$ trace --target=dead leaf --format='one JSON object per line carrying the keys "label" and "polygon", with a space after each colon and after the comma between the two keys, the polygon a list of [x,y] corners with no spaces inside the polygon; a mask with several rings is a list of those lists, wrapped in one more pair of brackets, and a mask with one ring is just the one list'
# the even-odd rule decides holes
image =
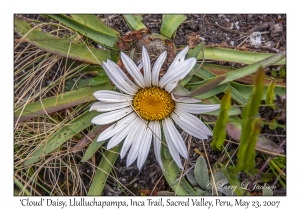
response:
{"label": "dead leaf", "polygon": [[225,80],[226,76],[219,76],[209,81],[202,85],[198,88],[189,94],[188,96],[191,97],[197,96],[205,93],[211,90],[217,86],[224,80]]}
{"label": "dead leaf", "polygon": [[111,125],[111,123],[106,125],[101,126],[97,126],[93,129],[78,142],[71,150],[74,154],[75,153],[81,150],[87,145],[95,138],[107,128]]}

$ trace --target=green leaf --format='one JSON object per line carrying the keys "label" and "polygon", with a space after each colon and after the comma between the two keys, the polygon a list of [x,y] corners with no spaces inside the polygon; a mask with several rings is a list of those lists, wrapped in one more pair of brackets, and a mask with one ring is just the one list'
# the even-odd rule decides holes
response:
{"label": "green leaf", "polygon": [[186,20],[186,16],[182,15],[163,15],[162,24],[160,29],[160,33],[167,37],[167,38],[171,38],[174,33],[180,24],[185,20]]}
{"label": "green leaf", "polygon": [[286,77],[286,67],[284,66],[282,66],[279,71],[279,75],[281,79],[282,78]]}
{"label": "green leaf", "polygon": [[89,102],[95,100],[93,93],[98,90],[109,90],[113,88],[110,83],[107,83],[107,84],[99,86],[92,87],[79,89],[61,94],[60,94],[55,97],[51,97],[43,99],[39,101],[27,104],[26,107],[14,112],[15,117],[15,121],[19,119],[19,121],[23,121],[34,117],[39,116],[45,113],[50,113],[71,107],[84,103]]}
{"label": "green leaf", "polygon": [[[95,137],[88,147],[83,156],[81,160],[81,162],[85,162],[89,160],[96,152],[106,141],[97,142],[98,136],[100,135],[96,135]],[[96,132],[96,130],[101,129],[102,129],[105,127],[98,125],[93,128],[92,132]]]}
{"label": "green leaf", "polygon": [[191,79],[194,74],[196,73],[199,66],[199,65],[196,64],[194,67],[182,81],[180,81],[180,84],[183,86],[187,84]]}
{"label": "green leaf", "polygon": [[89,82],[93,79],[90,77],[91,78],[87,78],[80,77],[80,78],[76,79],[78,78],[71,78],[65,82],[64,88],[64,92],[68,92],[74,90],[76,90],[82,88],[88,88],[89,86]]}
{"label": "green leaf", "polygon": [[211,147],[215,150],[220,150],[225,140],[226,136],[226,127],[228,120],[228,111],[231,107],[231,98],[230,89],[228,89],[226,93],[223,97],[221,101],[220,113],[216,123],[213,130],[213,140],[211,143]]}
{"label": "green leaf", "polygon": [[[18,186],[21,191],[23,191],[24,195],[28,196],[32,196],[29,190],[25,188],[25,187],[15,176],[14,178],[14,185],[15,183],[17,187]],[[14,192],[18,194],[15,194],[15,196],[19,196],[20,195],[20,191],[18,189],[17,193],[16,191]]]}
{"label": "green leaf", "polygon": [[269,127],[271,130],[275,130],[277,128],[278,124],[276,120],[277,119],[274,119],[270,122]]}
{"label": "green leaf", "polygon": [[83,23],[76,21],[76,20],[65,15],[58,15],[54,14],[56,15],[47,15],[54,19],[73,29],[77,31],[83,35],[90,38],[91,39],[104,45],[109,47],[113,47],[115,43],[118,39],[115,34],[109,34],[109,33],[97,30],[94,28],[90,27],[92,22],[88,22],[88,24]]}
{"label": "green leaf", "polygon": [[248,101],[247,98],[245,98],[243,94],[242,94],[238,91],[231,85],[230,84],[230,89],[232,97],[233,100],[237,102],[237,103],[241,105],[245,105]]}
{"label": "green leaf", "polygon": [[273,190],[270,188],[263,188],[262,191],[263,196],[273,196]]}
{"label": "green leaf", "polygon": [[[256,153],[255,149],[259,134],[260,134],[261,128],[261,119],[255,119],[253,125],[254,123],[253,127],[254,127],[248,139],[247,145],[248,147],[246,151],[248,152],[246,154],[242,154],[245,156],[244,161],[245,162],[240,164],[241,166],[242,164],[242,171],[243,169],[246,173],[255,167],[255,157]],[[238,162],[237,167],[238,168],[239,168],[239,164]],[[242,155],[238,155],[239,158]],[[240,146],[242,144],[241,142]],[[238,170],[240,169],[236,169]]]}
{"label": "green leaf", "polygon": [[[242,111],[238,108],[231,107],[227,112],[228,116],[237,115],[239,115],[241,112]],[[205,113],[205,115],[218,115],[216,116],[220,115],[221,111],[220,109],[218,110],[217,110]]]}
{"label": "green leaf", "polygon": [[101,195],[105,185],[107,179],[110,173],[122,147],[122,144],[119,144],[110,150],[106,150],[98,166],[96,173],[94,177],[91,185],[88,192],[88,196],[99,196]]}
{"label": "green leaf", "polygon": [[[254,87],[253,85],[246,85],[234,82],[232,82],[231,85],[234,88],[241,94],[244,98],[249,99],[251,95],[252,91]],[[274,89],[274,93],[277,95],[282,96],[286,94],[286,87],[277,85]],[[264,86],[264,91],[263,95],[262,100],[265,100],[266,98],[266,92],[268,88],[268,85]]]}
{"label": "green leaf", "polygon": [[[233,81],[241,78],[247,76],[256,72],[258,68],[263,68],[267,66],[272,65],[281,60],[285,57],[285,52],[281,52],[258,62],[252,64],[248,66],[242,68],[238,70],[228,72],[217,77],[221,77],[225,76],[226,78],[222,81],[219,84],[219,85]],[[216,78],[211,78],[200,82],[189,84],[190,86],[193,85],[197,85],[205,83],[211,80],[213,80]]]}
{"label": "green leaf", "polygon": [[[255,53],[251,52],[241,51],[224,48],[214,47],[204,47],[204,54],[206,60],[224,61],[237,63],[248,64],[252,64],[258,62],[276,54],[266,53],[259,53],[255,52]],[[283,56],[283,58],[279,60],[274,62],[274,65],[285,65],[286,61]],[[197,56],[198,61],[203,59],[203,53],[201,52],[200,52],[198,58]],[[285,54],[285,52],[281,53],[278,54]]]}
{"label": "green leaf", "polygon": [[186,59],[189,58],[197,58],[200,52],[202,51],[205,44],[205,42],[203,42],[199,43],[195,48],[189,50],[187,55],[186,58]]}
{"label": "green leaf", "polygon": [[[256,149],[261,152],[268,155],[273,156],[276,154],[279,154],[284,152],[282,148],[278,145],[266,137],[262,135],[260,135],[259,137],[258,135],[258,140],[256,145]],[[229,116],[229,119],[226,128],[227,135],[231,136],[232,138],[238,142],[240,141],[242,127],[242,123],[240,118],[237,116]],[[205,100],[209,102],[209,104],[216,104],[220,103],[219,99],[215,96],[212,97]]]}
{"label": "green leaf", "polygon": [[277,71],[273,69],[272,69],[271,74],[275,79],[277,76]]}
{"label": "green leaf", "polygon": [[269,84],[266,92],[266,99],[265,101],[267,105],[268,103],[270,107],[274,109],[275,109],[274,100],[275,95],[274,97],[275,84],[275,80],[272,80],[271,84]]}
{"label": "green leaf", "polygon": [[205,66],[205,62],[202,67],[195,73],[195,76],[197,76],[205,80],[206,79],[208,79],[216,77],[216,75],[209,70],[209,69],[203,66]]}
{"label": "green leaf", "polygon": [[[218,75],[223,74],[228,72],[232,72],[237,70],[237,68],[230,67],[226,66],[222,66],[214,64],[205,63],[204,62],[203,67],[212,72],[218,73]],[[269,82],[271,82],[274,78],[271,77],[266,75],[264,79],[264,83]],[[251,74],[251,75],[246,76],[252,78],[252,82],[255,77],[255,74]],[[238,79],[243,83],[243,78]],[[249,79],[244,78],[247,80]],[[281,81],[283,81],[282,78]]]}
{"label": "green leaf", "polygon": [[206,191],[204,191],[198,188],[195,188],[195,191],[198,196],[205,196],[206,195]]}
{"label": "green leaf", "polygon": [[195,178],[194,170],[195,169],[191,168],[187,170],[188,172],[186,173],[186,177],[189,182],[190,183],[192,187],[199,187],[199,185]]}
{"label": "green leaf", "polygon": [[226,77],[224,76],[218,76],[220,77],[216,77],[212,79],[211,79],[203,84],[195,90],[194,90],[187,96],[192,97],[197,96],[208,92],[208,91],[212,90],[219,85],[222,81],[226,79]]}
{"label": "green leaf", "polygon": [[89,86],[95,86],[107,83],[110,81],[108,76],[104,75],[106,76],[97,76],[91,79],[93,80],[89,81]]}
{"label": "green leaf", "polygon": [[46,155],[60,147],[61,145],[72,137],[91,125],[91,121],[93,117],[97,116],[99,113],[95,112],[85,112],[85,113],[79,116],[70,122],[59,129],[59,130],[49,137],[38,147],[29,155],[28,156],[24,162],[24,165],[27,166],[31,165],[38,161]]}
{"label": "green leaf", "polygon": [[[244,195],[246,186],[242,185],[238,179],[235,173],[234,174],[234,169],[231,167],[227,167],[227,168],[222,165],[221,168],[228,180],[230,184],[235,190],[236,195],[240,196]],[[249,193],[246,194],[249,195]]]}
{"label": "green leaf", "polygon": [[142,21],[143,19],[142,15],[123,15],[123,16],[125,19],[128,25],[131,30],[140,30],[146,28],[147,28],[143,23]]}
{"label": "green leaf", "polygon": [[195,166],[194,175],[195,173],[195,178],[198,183],[202,188],[203,189],[207,189],[209,182],[209,176],[206,162],[204,157],[203,156],[199,156],[196,162]]}
{"label": "green leaf", "polygon": [[[224,84],[220,85],[209,91],[205,93],[194,97],[194,98],[201,99],[206,99],[210,97],[214,96],[220,93],[224,92],[229,88],[229,84]],[[192,89],[193,91],[193,88]]]}
{"label": "green leaf", "polygon": [[248,66],[242,68],[236,71],[229,72],[225,74],[221,75],[222,76],[226,76],[226,79],[221,82],[220,84],[226,83],[243,77],[254,73],[260,68],[262,68],[275,64],[275,63],[280,61],[285,58],[285,52],[281,52],[272,56],[259,61]]}
{"label": "green leaf", "polygon": [[117,37],[118,34],[119,36],[119,32],[116,31],[108,26],[104,23],[98,18],[94,15],[90,14],[83,14],[85,15],[79,14],[71,14],[71,17],[75,19],[76,21],[80,23],[96,30],[105,34],[108,34]]}
{"label": "green leaf", "polygon": [[104,61],[110,58],[110,52],[102,50],[91,47],[88,47],[83,44],[74,43],[69,40],[58,37],[50,34],[44,33],[38,28],[32,29],[29,23],[23,21],[17,18],[16,17],[14,21],[15,27],[15,31],[22,37],[21,42],[28,42],[34,45],[43,50],[66,57],[77,60],[87,63],[96,64],[98,65]]}
{"label": "green leaf", "polygon": [[248,173],[252,169],[254,168],[255,164],[255,150],[256,144],[261,127],[261,120],[255,118],[262,100],[263,90],[263,85],[264,71],[261,67],[257,72],[256,77],[254,83],[254,88],[248,103],[244,109],[242,113],[243,122],[242,123],[242,130],[239,149],[237,154],[238,158],[238,163],[236,167],[236,173],[242,170]]}
{"label": "green leaf", "polygon": [[[165,178],[177,196],[178,195],[194,196],[197,195],[193,189],[189,184],[184,177],[180,177],[182,176],[180,168],[179,168],[173,160],[167,148],[163,143],[162,146],[162,151],[169,154],[165,155],[161,155],[162,160],[164,169],[163,172]],[[164,136],[164,135],[162,135],[163,140],[165,143]]]}

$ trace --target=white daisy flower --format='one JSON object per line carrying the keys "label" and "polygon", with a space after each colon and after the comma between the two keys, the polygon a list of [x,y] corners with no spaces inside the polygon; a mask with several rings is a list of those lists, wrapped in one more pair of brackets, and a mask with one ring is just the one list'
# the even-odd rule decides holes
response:
{"label": "white daisy flower", "polygon": [[[171,155],[178,166],[183,169],[180,155],[187,160],[188,152],[182,137],[176,128],[175,123],[187,133],[199,139],[206,139],[213,134],[202,121],[192,114],[199,114],[219,109],[219,105],[211,105],[197,104],[201,100],[187,97],[177,97],[172,94],[173,89],[177,86],[178,82],[186,76],[194,66],[196,62],[195,58],[184,59],[188,51],[188,46],[178,53],[165,75],[159,80],[159,72],[167,56],[167,52],[163,52],[158,58],[151,69],[150,57],[143,46],[142,53],[142,61],[139,67],[125,54],[121,52],[121,58],[124,65],[128,72],[133,78],[134,82],[129,79],[119,66],[109,60],[102,65],[105,71],[111,80],[121,92],[103,90],[95,91],[94,96],[100,101],[93,104],[90,109],[105,113],[99,115],[92,119],[92,123],[102,125],[116,122],[100,134],[97,140],[98,142],[110,139],[107,145],[107,149],[111,149],[124,140],[123,146],[120,153],[122,159],[128,153],[126,164],[128,168],[137,158],[137,165],[140,170],[148,155],[152,140],[153,140],[154,152],[159,165],[163,168],[161,156],[161,137],[164,135]],[[143,67],[144,75],[139,71]]]}

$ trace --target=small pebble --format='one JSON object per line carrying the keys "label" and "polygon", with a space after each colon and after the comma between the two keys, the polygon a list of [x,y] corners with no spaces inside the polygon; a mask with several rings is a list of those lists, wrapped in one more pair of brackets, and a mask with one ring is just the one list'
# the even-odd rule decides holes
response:
{"label": "small pebble", "polygon": [[254,32],[250,35],[249,40],[250,38],[250,44],[256,47],[256,48],[260,46],[261,46],[262,42],[262,36],[260,32]]}

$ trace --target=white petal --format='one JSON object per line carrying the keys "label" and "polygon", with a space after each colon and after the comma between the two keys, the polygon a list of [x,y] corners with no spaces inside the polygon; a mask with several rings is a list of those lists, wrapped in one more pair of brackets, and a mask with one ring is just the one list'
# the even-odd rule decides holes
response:
{"label": "white petal", "polygon": [[139,70],[141,70],[143,66],[143,63],[141,62],[139,62],[137,67],[138,67]]}
{"label": "white petal", "polygon": [[178,84],[180,80],[176,80],[178,81],[174,81],[173,83],[169,83],[165,86],[165,90],[170,93],[173,89],[175,89]]}
{"label": "white petal", "polygon": [[193,98],[187,97],[177,96],[173,96],[175,95],[171,94],[172,99],[177,102],[192,103],[196,103],[201,102],[201,100]]}
{"label": "white petal", "polygon": [[133,131],[129,133],[124,141],[122,148],[120,152],[120,156],[122,160],[126,154],[128,150],[135,140],[139,138],[139,135],[141,135],[141,139],[143,134],[140,132],[142,127],[143,122],[137,117],[132,123],[134,123],[136,126],[131,130]]}
{"label": "white petal", "polygon": [[93,118],[91,122],[94,124],[101,125],[108,124],[118,120],[129,114],[133,111],[132,107],[126,107],[121,109],[109,112],[102,114],[99,115]]}
{"label": "white petal", "polygon": [[156,160],[157,158],[157,161],[161,167],[162,169],[163,167],[163,165],[161,157],[161,130],[160,126],[159,121],[150,121],[149,126],[153,132],[152,134],[153,140],[153,144]]}
{"label": "white petal", "polygon": [[120,93],[118,92],[106,90],[100,90],[93,93],[93,94],[97,100],[98,99],[99,101],[108,102],[120,102],[131,101],[133,100],[133,96],[125,94]]}
{"label": "white petal", "polygon": [[[159,87],[163,88],[163,87],[169,83],[174,84],[185,77],[190,71],[194,66],[196,62],[196,59],[194,58],[190,58],[182,62],[175,66],[174,67],[171,72],[168,70],[166,74],[163,76],[159,82]],[[171,91],[170,89],[169,93]]]}
{"label": "white petal", "polygon": [[153,66],[152,71],[152,85],[154,86],[158,86],[159,80],[159,73],[162,66],[167,56],[167,52],[165,50],[157,59]]}
{"label": "white petal", "polygon": [[220,105],[218,104],[213,105],[205,104],[191,104],[181,103],[177,103],[176,106],[176,108],[181,109],[183,111],[188,112],[194,114],[199,114],[209,112],[216,110],[220,108]]}
{"label": "white petal", "polygon": [[103,62],[102,66],[106,73],[117,88],[126,93],[130,95],[136,95],[134,94],[138,91],[136,89],[126,82],[126,81],[118,72],[114,71],[114,69],[110,67],[107,63]]}
{"label": "white petal", "polygon": [[139,169],[139,171],[142,167],[148,155],[150,148],[152,137],[152,131],[148,128],[147,128],[143,137],[143,139],[139,148],[139,152],[138,156],[137,165]]}
{"label": "white petal", "polygon": [[143,45],[142,50],[142,59],[144,75],[144,79],[146,87],[150,87],[151,85],[151,67],[150,58],[147,51],[145,47]]}
{"label": "white petal", "polygon": [[137,85],[143,88],[145,87],[145,82],[143,77],[137,66],[134,63],[125,53],[121,52],[121,58],[123,63],[125,67],[129,73],[134,79]]}
{"label": "white petal", "polygon": [[185,112],[178,109],[175,109],[175,113],[177,114],[172,113],[171,115],[172,119],[176,122],[177,125],[181,127],[184,131],[193,136],[200,139],[207,139],[209,134],[211,137],[212,133],[211,132],[203,122],[193,115]]}
{"label": "white petal", "polygon": [[184,59],[188,51],[189,47],[188,46],[186,47],[178,53],[173,61],[169,67],[169,70],[172,71],[174,66],[175,66],[184,61]]}
{"label": "white petal", "polygon": [[119,66],[113,62],[109,60],[108,59],[107,63],[110,67],[114,69],[115,71],[116,72],[122,76],[122,77],[133,89],[137,90],[139,89],[127,76]]}
{"label": "white petal", "polygon": [[126,164],[127,167],[131,165],[135,160],[137,158],[139,149],[141,144],[141,141],[143,141],[143,138],[146,130],[146,126],[143,122],[143,124],[141,124],[141,128],[138,136],[133,143],[130,149],[129,153],[127,157]]}
{"label": "white petal", "polygon": [[128,133],[132,131],[133,128],[137,126],[136,122],[137,118],[134,119],[136,120],[134,120],[118,133],[113,136],[109,141],[107,145],[107,149],[110,149],[114,147],[118,144],[126,137]]}
{"label": "white petal", "polygon": [[99,112],[105,112],[114,110],[126,107],[131,105],[131,103],[125,102],[113,103],[101,102],[97,102],[91,105],[93,106],[90,107],[90,111],[95,110]]}
{"label": "white petal", "polygon": [[132,113],[120,120],[116,123],[112,125],[102,132],[99,136],[97,140],[98,142],[106,140],[110,138],[114,135],[118,133],[126,127],[131,123],[133,122],[133,120],[137,118],[137,115],[134,113]]}
{"label": "white petal", "polygon": [[165,121],[162,121],[163,129],[165,137],[168,147],[170,153],[173,159],[178,166],[182,169],[183,169],[183,168],[179,154],[179,153],[177,149],[172,140],[172,137],[171,137],[166,125]]}
{"label": "white petal", "polygon": [[168,132],[170,137],[171,137],[171,140],[174,144],[179,153],[185,158],[188,158],[188,154],[186,146],[182,138],[182,137],[176,128],[174,124],[170,119],[171,118],[167,118],[165,119],[164,120],[165,124],[164,131],[168,130],[166,131]]}

